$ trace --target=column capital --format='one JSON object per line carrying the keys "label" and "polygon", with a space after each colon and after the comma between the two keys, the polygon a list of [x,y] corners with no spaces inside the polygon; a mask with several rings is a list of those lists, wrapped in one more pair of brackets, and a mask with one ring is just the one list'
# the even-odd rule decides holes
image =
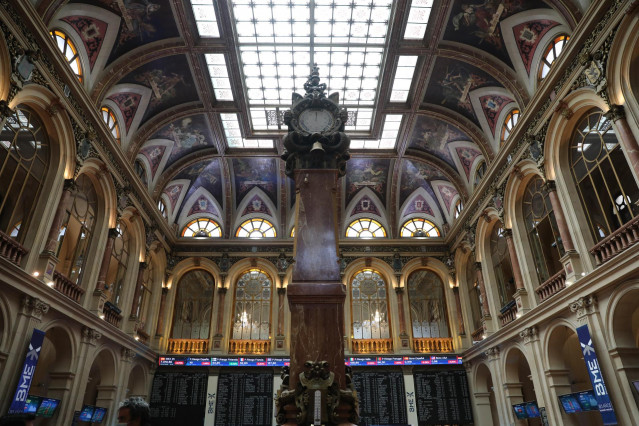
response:
{"label": "column capital", "polygon": [[611,106],[610,104],[610,109],[603,115],[614,122],[615,122],[621,119],[626,119],[625,108],[621,105],[612,104]]}
{"label": "column capital", "polygon": [[217,292],[222,295],[227,293],[228,289],[225,287],[218,287]]}
{"label": "column capital", "polygon": [[161,289],[163,295],[167,295],[169,291],[169,288],[167,287],[162,287],[162,291]]}
{"label": "column capital", "polygon": [[43,315],[47,313],[50,307],[49,305],[40,299],[25,295],[22,300],[22,310],[23,314],[31,316],[38,320],[41,320]]}
{"label": "column capital", "polygon": [[475,266],[478,271],[482,271],[482,263],[478,261],[476,263],[475,261]]}
{"label": "column capital", "polygon": [[122,359],[124,362],[132,362],[133,358],[137,355],[135,351],[131,349],[126,347],[122,347],[121,349],[121,353]]}
{"label": "column capital", "polygon": [[101,333],[89,327],[83,327],[82,330],[82,343],[90,344],[90,345],[94,346],[97,344],[97,340],[98,340],[102,337]]}
{"label": "column capital", "polygon": [[572,312],[576,314],[578,320],[581,322],[585,321],[586,317],[591,314],[595,313],[598,309],[597,304],[597,300],[595,295],[588,295],[580,298],[570,303],[569,307]]}
{"label": "column capital", "polygon": [[500,349],[498,345],[488,349],[484,352],[484,356],[490,361],[493,361],[499,358],[500,353]]}
{"label": "column capital", "polygon": [[404,287],[395,287],[394,289],[397,295],[402,295],[404,292]]}
{"label": "column capital", "polygon": [[278,287],[277,290],[278,295],[282,295],[286,294],[286,287]]}
{"label": "column capital", "polygon": [[527,344],[533,341],[539,340],[538,339],[538,330],[536,326],[532,326],[523,330],[519,333],[519,337],[523,340],[524,344]]}
{"label": "column capital", "polygon": [[119,231],[118,231],[117,227],[115,228],[109,228],[108,233],[108,238],[112,238],[115,239],[119,235]]}
{"label": "column capital", "polygon": [[72,179],[65,179],[64,181],[63,190],[76,191],[77,189],[77,184],[75,180],[76,179],[70,178]]}
{"label": "column capital", "polygon": [[548,192],[556,192],[556,182],[553,180],[546,180],[543,184],[542,186],[545,191]]}
{"label": "column capital", "polygon": [[513,234],[512,229],[508,228],[503,228],[503,233],[505,238],[512,238]]}
{"label": "column capital", "polygon": [[139,270],[142,271],[146,270],[148,267],[148,263],[145,261],[140,261],[139,264]]}

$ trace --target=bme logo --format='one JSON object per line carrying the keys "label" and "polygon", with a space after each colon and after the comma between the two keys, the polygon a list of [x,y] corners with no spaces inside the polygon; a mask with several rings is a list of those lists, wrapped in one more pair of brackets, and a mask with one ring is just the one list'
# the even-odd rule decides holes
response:
{"label": "bme logo", "polygon": [[31,384],[35,371],[44,339],[45,333],[40,330],[34,329],[25,358],[20,378],[17,386],[16,391],[9,410],[9,413],[21,413],[24,409],[24,404],[28,396]]}

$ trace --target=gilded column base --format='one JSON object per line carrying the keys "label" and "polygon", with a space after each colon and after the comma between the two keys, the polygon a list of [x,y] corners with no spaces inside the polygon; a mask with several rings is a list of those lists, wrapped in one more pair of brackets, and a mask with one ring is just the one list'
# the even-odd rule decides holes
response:
{"label": "gilded column base", "polygon": [[306,371],[300,374],[298,383],[295,389],[289,389],[289,368],[285,366],[282,372],[282,384],[275,399],[277,424],[288,426],[306,425],[355,426],[359,420],[357,392],[352,388],[350,368],[346,373],[347,389],[339,389],[338,383],[334,381],[335,377],[334,373],[330,372],[326,361],[314,362],[308,360],[305,364]]}

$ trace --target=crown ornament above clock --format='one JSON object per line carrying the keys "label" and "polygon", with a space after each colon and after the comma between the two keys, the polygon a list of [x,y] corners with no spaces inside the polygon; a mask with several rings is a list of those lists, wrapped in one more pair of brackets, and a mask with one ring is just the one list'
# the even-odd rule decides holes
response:
{"label": "crown ornament above clock", "polygon": [[345,174],[346,162],[350,157],[349,151],[350,139],[344,132],[347,115],[346,108],[339,108],[339,95],[336,91],[327,97],[325,93],[326,83],[320,83],[319,68],[315,64],[304,86],[306,92],[304,96],[297,93],[292,94],[292,108],[284,113],[284,122],[288,127],[288,133],[283,140],[284,152],[281,157],[286,163],[286,176],[293,177],[294,169],[337,169],[340,177]]}

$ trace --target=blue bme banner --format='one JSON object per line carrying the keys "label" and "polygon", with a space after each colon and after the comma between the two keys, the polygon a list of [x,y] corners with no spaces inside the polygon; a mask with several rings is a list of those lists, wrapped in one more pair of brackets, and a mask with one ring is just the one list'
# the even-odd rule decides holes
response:
{"label": "blue bme banner", "polygon": [[32,336],[21,372],[19,380],[15,394],[9,409],[9,413],[20,413],[24,412],[25,404],[39,357],[45,334],[43,331],[34,328]]}
{"label": "blue bme banner", "polygon": [[613,406],[607,390],[595,350],[593,346],[592,339],[587,325],[583,325],[576,329],[583,355],[599,408],[604,425],[616,425],[618,424]]}

